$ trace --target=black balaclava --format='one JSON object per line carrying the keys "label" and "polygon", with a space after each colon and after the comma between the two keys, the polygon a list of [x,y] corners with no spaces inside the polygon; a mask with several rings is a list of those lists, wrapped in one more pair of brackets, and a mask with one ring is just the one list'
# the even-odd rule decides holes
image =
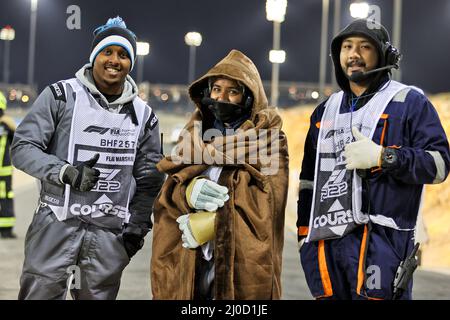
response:
{"label": "black balaclava", "polygon": [[[331,56],[334,64],[336,80],[341,89],[347,92],[350,92],[349,80],[342,69],[340,62],[340,56],[341,46],[344,39],[350,36],[362,36],[369,39],[375,46],[378,52],[379,61],[376,68],[382,67],[386,65],[386,59],[385,44],[390,41],[389,35],[386,29],[382,25],[377,23],[372,20],[368,21],[367,19],[359,19],[354,21],[347,26],[332,40],[331,47]],[[382,79],[384,80],[390,71],[384,70],[367,77],[367,79],[372,79],[370,87],[373,89],[378,87]]]}

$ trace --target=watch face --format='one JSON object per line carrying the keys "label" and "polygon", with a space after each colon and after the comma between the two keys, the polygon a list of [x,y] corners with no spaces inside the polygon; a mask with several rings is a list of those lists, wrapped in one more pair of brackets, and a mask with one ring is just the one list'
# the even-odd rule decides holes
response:
{"label": "watch face", "polygon": [[390,153],[388,153],[385,158],[386,161],[390,163],[394,160],[394,156]]}
{"label": "watch face", "polygon": [[397,162],[397,157],[396,152],[394,149],[390,148],[386,148],[384,151],[382,167],[387,167],[391,166]]}

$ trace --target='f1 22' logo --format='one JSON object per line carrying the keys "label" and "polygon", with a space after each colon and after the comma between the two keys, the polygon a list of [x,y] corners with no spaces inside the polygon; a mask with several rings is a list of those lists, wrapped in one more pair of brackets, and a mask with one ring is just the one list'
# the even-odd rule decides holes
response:
{"label": "'f1 22' logo", "polygon": [[99,168],[100,172],[100,178],[99,180],[95,186],[91,191],[103,192],[111,192],[109,193],[119,192],[121,188],[121,184],[120,181],[114,180],[112,179],[122,170],[118,169],[113,169]]}

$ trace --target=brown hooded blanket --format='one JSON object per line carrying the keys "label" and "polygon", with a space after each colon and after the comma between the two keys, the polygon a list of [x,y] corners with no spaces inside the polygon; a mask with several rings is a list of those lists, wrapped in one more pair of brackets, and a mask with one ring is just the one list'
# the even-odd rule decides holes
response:
{"label": "brown hooded blanket", "polygon": [[[223,207],[218,209],[215,224],[216,234],[214,244],[215,274],[214,287],[215,299],[281,299],[281,274],[285,211],[288,186],[288,153],[286,135],[281,131],[282,121],[275,108],[269,107],[258,70],[250,59],[237,50],[232,50],[225,58],[189,87],[189,93],[197,108],[184,129],[185,133],[176,146],[180,153],[164,158],[158,165],[158,169],[169,175],[154,205],[154,221],[151,266],[151,284],[154,299],[193,299],[196,264],[202,258],[201,249],[186,249],[182,247],[181,233],[175,220],[181,215],[194,212],[187,204],[185,193],[190,180],[200,175],[211,165],[223,167],[218,183],[228,188],[230,198]],[[213,114],[200,103],[203,91],[208,85],[208,77],[223,76],[242,82],[252,91],[254,99],[250,120],[245,121],[232,138],[218,137],[210,141],[203,141],[203,131],[212,127]],[[270,159],[270,164],[254,150],[255,142],[259,150],[264,148]],[[267,139],[259,135],[265,130],[272,130]],[[230,156],[223,153],[231,150],[236,151]],[[200,154],[200,161],[193,159]],[[246,139],[239,138],[246,134]]]}

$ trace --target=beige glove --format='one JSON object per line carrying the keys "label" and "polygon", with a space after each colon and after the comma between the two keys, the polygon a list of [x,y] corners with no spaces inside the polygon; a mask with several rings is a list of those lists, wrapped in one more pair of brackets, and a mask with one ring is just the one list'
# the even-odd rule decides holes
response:
{"label": "beige glove", "polygon": [[215,218],[216,214],[215,212],[199,211],[199,212],[190,214],[186,214],[181,216],[176,220],[179,224],[179,228],[182,232],[182,246],[185,248],[193,249],[215,238]]}
{"label": "beige glove", "polygon": [[353,135],[357,141],[347,144],[345,147],[346,169],[350,170],[355,169],[367,169],[381,165],[380,164],[382,147],[363,135],[361,133],[356,127],[353,127],[352,130]]}

